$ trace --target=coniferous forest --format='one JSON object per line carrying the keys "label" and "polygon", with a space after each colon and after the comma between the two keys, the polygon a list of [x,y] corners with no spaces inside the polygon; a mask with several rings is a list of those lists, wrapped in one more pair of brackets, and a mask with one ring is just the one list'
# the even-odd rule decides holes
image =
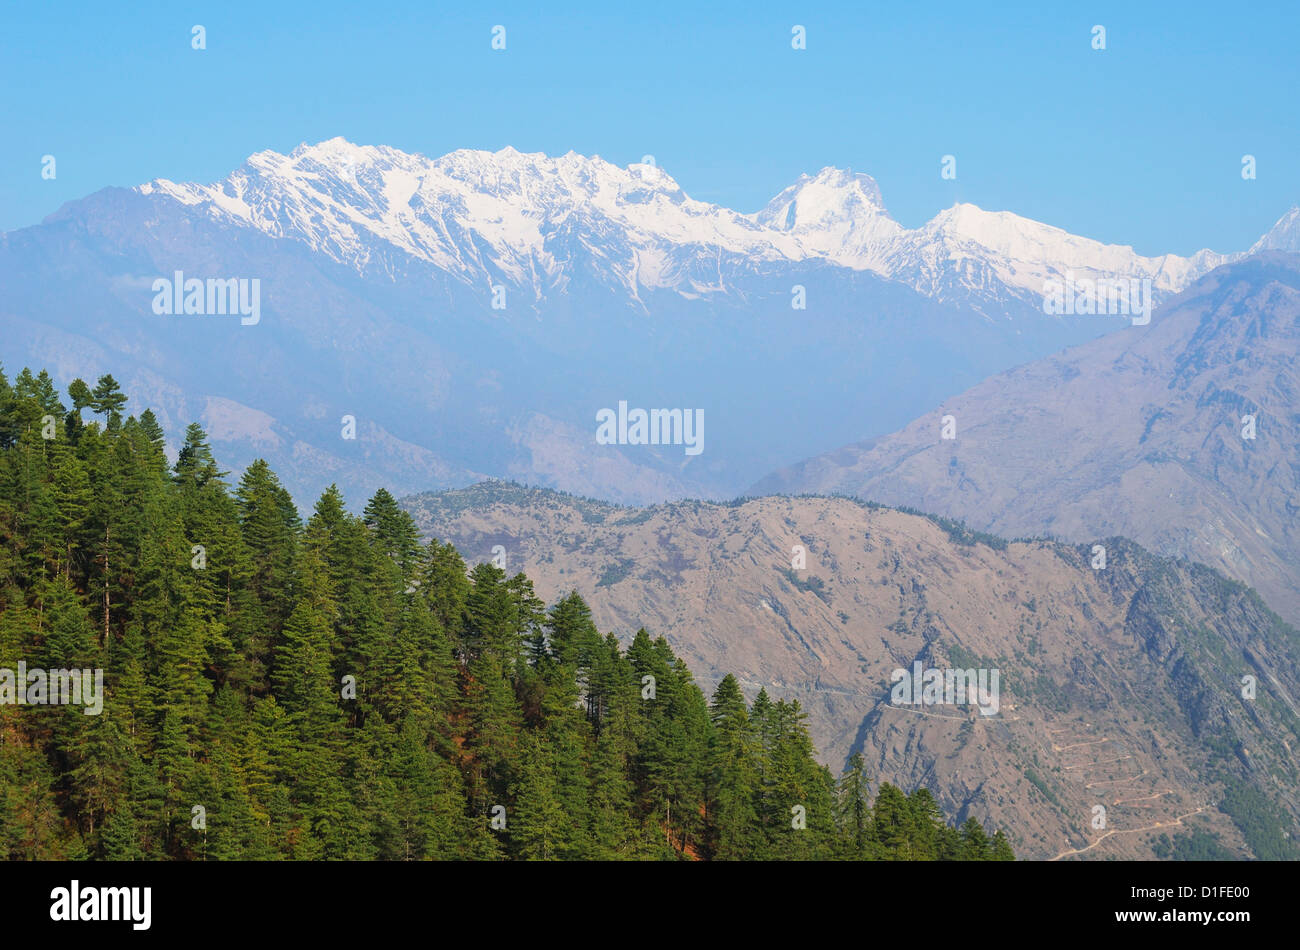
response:
{"label": "coniferous forest", "polygon": [[731,675],[707,698],[664,639],[639,631],[625,650],[613,634],[601,635],[576,592],[547,607],[524,575],[508,576],[490,563],[469,568],[451,545],[421,542],[411,517],[382,489],[354,516],[336,489],[326,490],[305,519],[265,462],[254,462],[234,483],[220,468],[199,425],[190,426],[173,464],[165,454],[162,428],[150,410],[132,416],[114,378],[73,382],[63,397],[48,375],[25,370],[11,382],[0,371],[0,668],[103,669],[102,714],[74,705],[0,704],[0,854],[9,859],[721,859],[1010,860],[1010,844],[972,818],[952,828],[928,790],[875,785],[857,755],[838,779],[818,763],[798,705],[759,694],[750,705]]}

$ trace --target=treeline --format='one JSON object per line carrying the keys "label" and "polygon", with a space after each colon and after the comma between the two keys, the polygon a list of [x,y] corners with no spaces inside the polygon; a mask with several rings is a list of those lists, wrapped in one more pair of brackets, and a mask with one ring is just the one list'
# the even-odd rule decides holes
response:
{"label": "treeline", "polygon": [[[112,376],[69,386],[67,407],[47,374],[23,371],[11,384],[0,371],[0,701],[0,855],[10,859],[1012,859],[1007,841],[970,818],[959,830],[948,825],[928,790],[905,794],[886,783],[872,800],[860,757],[837,781],[818,763],[798,705],[759,694],[750,706],[729,675],[708,700],[665,641],[640,630],[625,651],[612,634],[600,635],[583,600],[573,593],[546,609],[527,578],[484,563],[470,569],[447,543],[421,544],[413,521],[383,489],[354,517],[332,486],[306,521],[264,461],[251,464],[231,491],[199,426],[192,424],[172,465],[154,414],[125,415],[126,400]],[[104,670],[103,713],[86,716],[86,706],[18,704],[12,680],[20,661],[30,668]]]}

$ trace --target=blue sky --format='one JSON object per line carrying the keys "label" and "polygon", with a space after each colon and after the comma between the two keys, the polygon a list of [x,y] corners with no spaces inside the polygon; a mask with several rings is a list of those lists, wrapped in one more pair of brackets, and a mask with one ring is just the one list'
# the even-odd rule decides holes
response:
{"label": "blue sky", "polygon": [[[1244,249],[1300,198],[1299,4],[1093,3],[956,4],[656,3],[581,4],[289,3],[214,3],[7,3],[0,17],[0,230],[34,224],[63,203],[109,185],[133,185],[156,177],[207,182],[224,177],[251,153],[334,137],[437,155],[460,147],[596,154],[624,165],[648,153],[694,197],[751,212],[803,172],[834,164],[873,175],[893,216],[913,228],[957,200],[1012,211],[1147,254]],[[190,49],[192,25],[207,27],[207,50]],[[807,27],[807,50],[790,49],[792,25]],[[1090,48],[1094,24],[1107,27],[1107,50]],[[957,180],[939,176],[944,154],[957,157]],[[1242,155],[1257,159],[1258,179],[1242,181]],[[506,26],[506,51],[489,46],[494,24]],[[41,179],[41,157],[57,158],[57,179]]]}

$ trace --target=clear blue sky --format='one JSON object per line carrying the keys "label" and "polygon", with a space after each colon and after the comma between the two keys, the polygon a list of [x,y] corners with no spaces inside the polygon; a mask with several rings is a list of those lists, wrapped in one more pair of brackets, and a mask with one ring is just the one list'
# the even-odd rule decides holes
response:
{"label": "clear blue sky", "polygon": [[[1069,5],[1053,3],[612,3],[608,5],[288,2],[5,3],[0,20],[0,230],[33,225],[64,202],[109,185],[134,185],[157,177],[208,182],[222,178],[258,149],[284,150],[337,135],[436,156],[460,147],[596,154],[622,165],[649,153],[694,197],[752,212],[801,173],[834,164],[874,176],[894,217],[913,227],[958,200],[1012,211],[1146,253],[1244,249],[1300,198],[1300,5],[1291,0],[1237,4],[1098,2]],[[940,179],[942,155],[957,156],[957,181]],[[793,24],[807,27],[808,49],[789,48]],[[1241,155],[1258,160],[1258,180],[1241,180]],[[507,27],[505,52],[489,48],[494,23]],[[1107,51],[1090,48],[1093,24],[1107,27]],[[57,179],[41,180],[41,156],[57,156]],[[207,50],[189,47],[193,24],[207,27]]]}

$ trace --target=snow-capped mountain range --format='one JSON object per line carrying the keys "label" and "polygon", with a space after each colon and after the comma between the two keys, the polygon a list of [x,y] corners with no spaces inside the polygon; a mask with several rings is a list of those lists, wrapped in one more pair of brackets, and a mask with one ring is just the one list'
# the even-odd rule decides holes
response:
{"label": "snow-capped mountain range", "polygon": [[[333,481],[358,500],[382,485],[398,493],[462,486],[489,474],[630,503],[734,495],[772,471],[834,448],[888,433],[991,375],[1108,333],[1140,330],[1126,316],[1043,313],[1044,283],[1066,277],[1150,278],[1155,304],[1234,255],[1142,256],[1017,216],[960,203],[913,230],[892,219],[871,177],[831,168],[798,179],[753,215],[693,199],[652,163],[619,167],[596,157],[461,150],[436,159],[334,139],[281,154],[260,151],[224,180],[207,186],[157,180],[135,188],[107,188],[62,207],[38,225],[0,235],[0,365],[49,369],[61,384],[113,372],[137,408],[152,407],[173,439],[192,421],[201,422],[232,469],[264,456],[305,503]],[[704,449],[687,456],[678,445],[597,444],[594,420],[625,401],[632,407],[668,407],[704,413]],[[187,279],[259,281],[259,320],[155,308],[155,282]],[[1257,250],[1300,248],[1300,211],[1291,211],[1258,243]],[[339,436],[343,417],[356,420],[356,439]],[[797,287],[805,288],[805,312],[796,312]]]}
{"label": "snow-capped mountain range", "polygon": [[[722,257],[745,268],[792,262],[822,262],[879,275],[938,299],[1041,295],[1045,281],[1104,277],[1149,278],[1157,294],[1174,293],[1213,268],[1242,256],[1203,250],[1191,256],[1143,257],[1126,246],[1104,244],[1007,212],[989,212],[970,204],[956,204],[913,231],[891,218],[873,178],[832,167],[801,178],[752,215],[689,198],[665,171],[647,163],[623,167],[571,152],[556,158],[507,148],[497,152],[458,150],[435,160],[381,146],[358,146],[336,137],[286,154],[260,151],[226,179],[211,185],[179,184],[160,179],[139,187],[141,194],[168,196],[232,223],[253,227],[275,238],[297,239],[362,273],[397,269],[402,253],[483,288],[502,279],[540,299],[564,289],[572,273],[573,236],[601,263],[604,281],[636,296],[644,289],[666,289],[689,297],[729,291]],[[1300,209],[1292,209],[1255,249],[1300,243]]]}

